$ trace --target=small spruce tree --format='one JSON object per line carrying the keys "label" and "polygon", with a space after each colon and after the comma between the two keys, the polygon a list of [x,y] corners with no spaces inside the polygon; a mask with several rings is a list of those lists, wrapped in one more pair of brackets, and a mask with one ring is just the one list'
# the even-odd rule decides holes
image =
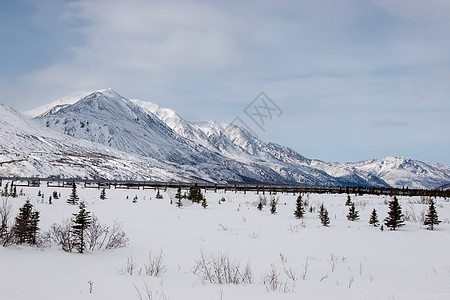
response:
{"label": "small spruce tree", "polygon": [[377,227],[379,224],[378,217],[375,207],[372,212],[369,220],[369,224],[374,225],[372,226]]}
{"label": "small spruce tree", "polygon": [[9,196],[8,187],[9,183],[6,183],[4,189],[2,191],[2,195],[3,197],[7,197]]}
{"label": "small spruce tree", "polygon": [[202,201],[201,202],[202,207],[205,209],[206,209],[208,205],[206,200],[207,199],[203,197]]}
{"label": "small spruce tree", "polygon": [[276,212],[277,201],[273,198],[272,199],[270,203],[270,210],[271,214],[275,214]]}
{"label": "small spruce tree", "polygon": [[11,190],[10,195],[13,199],[14,198],[18,197],[16,186],[12,183],[11,184]]}
{"label": "small spruce tree", "polygon": [[16,218],[14,227],[13,228],[13,233],[16,240],[16,243],[20,244],[27,243],[31,245],[37,244],[36,243],[37,236],[39,229],[38,225],[39,221],[39,211],[33,211],[33,206],[28,199],[23,206],[19,210],[19,214]]}
{"label": "small spruce tree", "polygon": [[435,208],[434,201],[432,200],[430,200],[428,211],[425,217],[424,224],[428,226],[427,230],[434,230],[434,226],[437,225],[438,225],[442,222],[440,221],[439,221],[437,212]]}
{"label": "small spruce tree", "polygon": [[105,188],[103,188],[100,194],[100,199],[103,200],[107,199],[106,195],[106,191]]}
{"label": "small spruce tree", "polygon": [[72,184],[72,191],[69,197],[66,202],[69,204],[74,205],[78,204],[79,198],[77,194],[77,187],[75,181],[73,181]]}
{"label": "small spruce tree", "polygon": [[323,202],[320,207],[319,213],[319,217],[321,222],[324,227],[328,227],[330,223],[330,218],[329,220],[328,212],[325,208],[323,204]]}
{"label": "small spruce tree", "polygon": [[347,198],[347,199],[345,203],[345,206],[351,206],[352,203],[350,195],[348,193]]}
{"label": "small spruce tree", "polygon": [[180,186],[177,190],[177,192],[175,196],[176,200],[177,198],[176,204],[178,208],[181,208],[182,204],[182,200],[183,196],[181,194],[181,188]]}
{"label": "small spruce tree", "polygon": [[24,204],[19,210],[19,215],[17,216],[15,220],[15,224],[13,228],[13,233],[17,244],[22,244],[26,242],[30,239],[30,231],[29,233],[30,226],[30,222],[33,206],[30,202],[30,200],[27,200]]}
{"label": "small spruce tree", "polygon": [[394,196],[393,200],[389,202],[389,209],[388,216],[385,218],[384,223],[391,230],[395,230],[400,227],[405,225],[404,223],[402,211],[401,207],[396,196]]}
{"label": "small spruce tree", "polygon": [[73,214],[74,218],[73,220],[72,231],[71,230],[73,241],[73,246],[77,249],[79,253],[84,253],[86,247],[85,234],[87,229],[91,223],[91,219],[90,212],[86,211],[86,206],[84,202],[81,202],[79,206],[79,210],[78,214]]}
{"label": "small spruce tree", "polygon": [[359,219],[359,212],[356,210],[355,205],[354,203],[351,203],[351,205],[349,209],[349,211],[347,215],[347,219],[350,221],[360,220]]}
{"label": "small spruce tree", "polygon": [[198,186],[196,182],[193,187],[191,185],[187,199],[191,200],[192,202],[199,203],[203,200],[204,196],[202,195],[201,190]]}
{"label": "small spruce tree", "polygon": [[304,210],[304,206],[301,195],[300,194],[297,198],[296,203],[296,208],[294,212],[294,216],[298,219],[302,218],[303,217],[305,212]]}
{"label": "small spruce tree", "polygon": [[260,212],[263,208],[263,205],[261,201],[260,200],[257,206],[257,208]]}
{"label": "small spruce tree", "polygon": [[37,242],[38,233],[40,229],[39,229],[38,225],[40,218],[40,214],[38,211],[34,211],[31,213],[29,225],[28,243],[34,246]]}

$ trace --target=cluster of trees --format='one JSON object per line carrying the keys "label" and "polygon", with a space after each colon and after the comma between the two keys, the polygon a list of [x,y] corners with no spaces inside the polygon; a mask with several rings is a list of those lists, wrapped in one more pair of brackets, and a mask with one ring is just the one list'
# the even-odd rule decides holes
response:
{"label": "cluster of trees", "polygon": [[14,185],[12,181],[10,186],[9,183],[6,183],[4,189],[2,189],[1,194],[2,197],[10,197],[14,198],[18,197],[17,189],[15,185]]}
{"label": "cluster of trees", "polygon": [[[64,250],[70,252],[74,249],[83,254],[87,249],[91,250],[112,249],[126,246],[128,239],[120,223],[114,222],[112,227],[101,224],[95,216],[87,211],[85,202],[79,202],[76,185],[74,182],[72,187],[72,191],[66,202],[73,205],[79,204],[79,209],[78,213],[74,213],[72,218],[64,221],[62,224],[52,224],[49,232],[40,235],[39,220],[40,222],[40,213],[34,209],[29,199],[23,205],[19,210],[19,213],[12,226],[10,221],[12,210],[11,205],[8,204],[7,199],[3,200],[0,210],[0,241],[4,247],[13,244],[23,244],[36,245],[42,243],[54,241]],[[103,190],[100,197],[106,200],[106,195]],[[55,199],[60,198],[56,192],[52,193]]]}
{"label": "cluster of trees", "polygon": [[[400,227],[405,226],[401,207],[396,196],[391,200],[388,204],[389,211],[387,216],[384,220],[384,225],[391,230],[395,230]],[[438,215],[436,210],[434,201],[430,200],[427,214],[425,216],[424,225],[428,226],[428,230],[433,230],[435,226],[440,224],[442,222],[438,219]],[[358,210],[356,210],[355,203],[351,201],[350,195],[348,195],[344,206],[349,206],[349,210],[347,216],[346,216],[349,221],[356,221],[360,219]],[[300,194],[296,201],[296,206],[294,212],[294,216],[298,219],[304,218],[305,210],[305,205]],[[319,209],[319,218],[323,226],[328,227],[330,223],[327,210],[322,203]],[[378,227],[379,223],[377,212],[374,207],[369,219],[369,224]],[[383,226],[382,224],[381,230],[383,230]]]}
{"label": "cluster of trees", "polygon": [[6,200],[4,200],[0,209],[0,241],[4,247],[13,244],[22,244],[26,243],[30,245],[34,245],[37,244],[39,229],[39,225],[40,213],[32,208],[33,206],[28,199],[23,206],[19,209],[19,213],[16,217],[13,226],[10,225],[10,220],[12,209]]}

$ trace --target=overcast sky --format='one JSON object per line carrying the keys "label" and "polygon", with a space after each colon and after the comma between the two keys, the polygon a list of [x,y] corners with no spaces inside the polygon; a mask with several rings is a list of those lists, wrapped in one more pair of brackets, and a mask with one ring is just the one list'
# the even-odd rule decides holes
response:
{"label": "overcast sky", "polygon": [[[229,123],[239,117],[262,139],[289,146],[305,156],[330,161],[353,161],[397,155],[450,165],[450,0],[393,0],[265,1],[209,1],[87,0],[83,1],[43,0],[0,1],[0,102],[19,110],[27,110],[79,91],[112,88],[126,98],[136,98],[172,108],[185,118],[192,121],[212,120]],[[262,90],[279,109],[260,128],[245,114],[246,108]]]}

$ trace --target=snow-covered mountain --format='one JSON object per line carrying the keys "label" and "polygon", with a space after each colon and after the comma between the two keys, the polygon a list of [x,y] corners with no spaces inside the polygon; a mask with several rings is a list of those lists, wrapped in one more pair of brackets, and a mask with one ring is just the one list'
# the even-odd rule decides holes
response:
{"label": "snow-covered mountain", "polygon": [[[126,99],[110,89],[88,93],[84,92],[60,99],[52,103],[26,113],[35,119],[30,119],[2,105],[1,152],[1,161],[11,163],[2,163],[0,169],[1,175],[40,176],[59,175],[69,177],[106,178],[148,180],[199,180],[215,182],[242,182],[297,183],[319,185],[407,186],[417,188],[432,188],[450,182],[450,167],[432,163],[427,163],[396,157],[353,163],[330,163],[306,158],[289,148],[260,140],[244,129],[230,124],[223,124],[213,121],[199,123],[186,121],[174,111],[149,102]],[[69,152],[72,162],[65,157]]]}

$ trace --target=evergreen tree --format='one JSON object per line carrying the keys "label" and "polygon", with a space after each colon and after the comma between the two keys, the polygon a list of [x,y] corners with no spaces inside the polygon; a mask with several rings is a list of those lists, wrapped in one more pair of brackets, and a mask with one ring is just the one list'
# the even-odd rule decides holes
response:
{"label": "evergreen tree", "polygon": [[430,202],[427,214],[426,214],[424,222],[424,225],[428,225],[428,230],[433,230],[435,225],[440,225],[438,224],[442,222],[440,221],[439,221],[437,212],[435,208],[434,201],[432,200],[430,200]]}
{"label": "evergreen tree", "polygon": [[347,219],[351,221],[359,220],[359,212],[356,210],[355,205],[354,203],[351,203],[351,205],[349,209],[349,211],[347,215]]}
{"label": "evergreen tree", "polygon": [[100,199],[103,200],[107,199],[106,195],[106,191],[105,188],[103,188],[100,194]]}
{"label": "evergreen tree", "polygon": [[6,184],[3,191],[2,192],[2,196],[4,197],[8,197],[9,195],[8,189],[9,183],[6,183]]}
{"label": "evergreen tree", "polygon": [[257,208],[260,212],[263,208],[263,205],[261,201],[260,200],[257,206]]}
{"label": "evergreen tree", "polygon": [[86,211],[86,206],[84,202],[81,202],[79,206],[80,210],[79,210],[78,214],[73,214],[74,218],[73,220],[72,231],[71,230],[73,241],[73,246],[77,249],[79,253],[83,253],[85,249],[86,245],[85,238],[85,233],[86,229],[91,225],[91,219],[90,212]]}
{"label": "evergreen tree", "polygon": [[377,227],[379,224],[378,217],[375,207],[372,212],[369,220],[369,224],[374,225],[372,226]]}
{"label": "evergreen tree", "polygon": [[160,193],[159,189],[158,188],[157,193],[155,197],[157,199],[163,199],[163,197]]}
{"label": "evergreen tree", "polygon": [[27,243],[31,245],[36,244],[37,235],[39,230],[38,224],[39,222],[39,211],[33,211],[33,206],[28,199],[23,206],[19,210],[19,215],[16,217],[15,224],[13,228],[13,233],[16,239],[16,242],[19,244]]}
{"label": "evergreen tree", "polygon": [[181,208],[182,204],[182,201],[181,201],[183,197],[182,198],[181,191],[181,187],[179,187],[175,196],[176,200],[177,198],[176,204],[178,208]]}
{"label": "evergreen tree", "polygon": [[347,199],[345,203],[345,206],[351,206],[352,204],[351,198],[349,194],[347,195]]}
{"label": "evergreen tree", "polygon": [[390,230],[396,230],[396,228],[398,228],[402,226],[404,226],[403,214],[402,213],[401,207],[396,196],[394,196],[393,200],[389,202],[389,209],[388,216],[385,218],[384,223],[386,226],[390,228]]}
{"label": "evergreen tree", "polygon": [[323,204],[323,202],[320,207],[319,213],[319,217],[321,222],[323,226],[328,227],[330,223],[330,218],[329,220],[328,212],[325,208]]}
{"label": "evergreen tree", "polygon": [[34,245],[37,243],[37,238],[39,230],[38,224],[40,219],[40,213],[37,211],[33,211],[31,214],[30,219],[29,226],[28,243]]}
{"label": "evergreen tree", "polygon": [[271,214],[275,214],[276,212],[277,201],[273,198],[272,199],[270,203],[270,210]]}
{"label": "evergreen tree", "polygon": [[296,208],[294,212],[294,216],[298,219],[302,218],[303,217],[305,212],[304,210],[304,206],[301,195],[300,194],[297,198],[296,203]]}
{"label": "evergreen tree", "polygon": [[196,182],[193,187],[191,185],[187,199],[191,200],[192,202],[199,203],[203,200],[204,196],[202,195],[201,190],[198,186]]}
{"label": "evergreen tree", "polygon": [[72,183],[72,190],[71,194],[67,200],[66,202],[69,204],[74,205],[78,204],[79,198],[77,194],[77,188],[74,180]]}
{"label": "evergreen tree", "polygon": [[14,198],[18,197],[17,192],[16,186],[12,183],[11,182],[11,187],[10,196]]}
{"label": "evergreen tree", "polygon": [[206,199],[207,198],[203,198],[201,202],[202,207],[203,207],[205,210],[208,205]]}
{"label": "evergreen tree", "polygon": [[15,224],[13,228],[13,232],[17,243],[22,244],[28,241],[29,240],[29,236],[30,220],[32,212],[33,205],[30,202],[30,200],[27,200],[23,206],[19,209],[19,214],[16,218],[15,220]]}

